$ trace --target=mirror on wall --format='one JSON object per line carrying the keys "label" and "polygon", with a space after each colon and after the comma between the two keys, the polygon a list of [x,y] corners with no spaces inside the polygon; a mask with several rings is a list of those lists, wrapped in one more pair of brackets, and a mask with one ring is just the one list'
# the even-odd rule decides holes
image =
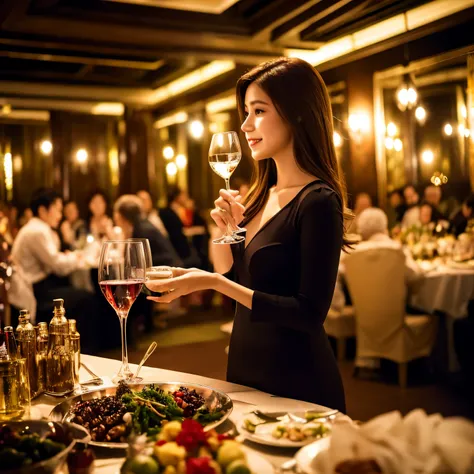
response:
{"label": "mirror on wall", "polygon": [[389,192],[411,183],[421,188],[431,183],[441,186],[461,199],[469,192],[469,156],[472,145],[469,117],[471,107],[468,103],[468,79],[467,56],[458,52],[453,52],[442,57],[430,58],[376,73],[374,79],[377,161],[377,168],[379,183],[379,196],[385,196]]}

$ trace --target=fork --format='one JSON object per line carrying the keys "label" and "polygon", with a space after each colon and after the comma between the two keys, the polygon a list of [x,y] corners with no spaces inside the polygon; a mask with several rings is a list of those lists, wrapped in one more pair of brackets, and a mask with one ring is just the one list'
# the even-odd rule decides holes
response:
{"label": "fork", "polygon": [[81,361],[81,366],[93,377],[92,379],[81,383],[81,385],[92,384],[99,385],[104,383],[103,379],[96,374],[82,362]]}

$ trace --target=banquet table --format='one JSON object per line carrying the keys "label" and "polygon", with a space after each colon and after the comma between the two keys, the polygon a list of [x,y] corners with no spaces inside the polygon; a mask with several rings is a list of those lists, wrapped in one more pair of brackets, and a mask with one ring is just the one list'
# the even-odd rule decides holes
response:
{"label": "banquet table", "polygon": [[[256,406],[263,411],[303,411],[307,410],[326,411],[328,407],[313,404],[306,402],[278,397],[248,387],[197,375],[144,366],[139,374],[145,381],[154,382],[179,382],[205,385],[226,393],[233,400],[233,410],[228,420],[218,427],[218,431],[230,431],[235,425],[243,414],[253,410]],[[106,386],[111,386],[110,377],[119,369],[120,361],[87,355],[81,355],[81,362],[104,379],[104,386],[90,388],[96,390]],[[252,443],[248,441],[242,441],[249,450],[262,456],[274,466],[276,472],[279,467],[294,456],[296,449],[288,448],[274,448]],[[51,410],[63,400],[46,395],[42,395],[32,402],[32,418],[48,418]],[[117,464],[110,463],[111,460],[99,459],[96,463],[97,472],[101,474],[112,474],[117,472]],[[81,367],[80,380],[90,379],[90,375]],[[136,369],[136,365],[130,364],[132,370]]]}
{"label": "banquet table", "polygon": [[448,368],[450,372],[456,371],[458,367],[457,359],[454,348],[453,326],[454,320],[466,317],[468,305],[469,301],[474,299],[474,267],[467,264],[453,264],[449,265],[443,265],[431,267],[428,265],[424,268],[426,272],[415,293],[410,296],[410,305],[415,308],[419,309],[430,314],[437,312],[442,313],[446,315],[446,330],[448,362]]}

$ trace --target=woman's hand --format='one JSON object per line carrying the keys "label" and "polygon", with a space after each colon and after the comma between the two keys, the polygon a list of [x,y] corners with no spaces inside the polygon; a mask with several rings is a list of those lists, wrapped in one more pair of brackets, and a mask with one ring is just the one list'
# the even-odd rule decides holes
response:
{"label": "woman's hand", "polygon": [[219,198],[214,201],[215,207],[210,214],[217,226],[225,233],[228,224],[232,230],[236,230],[238,228],[238,224],[243,220],[245,208],[240,202],[242,198],[236,190],[232,190],[228,191],[222,188],[219,192]]}
{"label": "woman's hand", "polygon": [[209,289],[213,289],[215,285],[216,274],[208,272],[195,268],[188,269],[173,267],[172,270],[173,274],[173,278],[156,280],[150,280],[146,282],[146,286],[152,291],[164,293],[170,292],[160,297],[146,297],[150,300],[163,303],[169,303],[178,298],[193,292]]}

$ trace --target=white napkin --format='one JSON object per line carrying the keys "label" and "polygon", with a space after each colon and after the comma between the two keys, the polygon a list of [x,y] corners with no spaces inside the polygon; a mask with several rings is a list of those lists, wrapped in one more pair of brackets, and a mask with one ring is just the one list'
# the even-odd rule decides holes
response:
{"label": "white napkin", "polygon": [[438,414],[428,416],[423,410],[418,409],[411,412],[404,418],[396,411],[381,415],[360,426],[349,424],[334,425],[329,448],[317,456],[313,462],[316,472],[323,474],[334,473],[337,465],[343,461],[354,459],[374,459],[385,474],[428,474],[443,473],[466,474],[474,472],[474,424],[461,418],[450,418],[444,419]]}

